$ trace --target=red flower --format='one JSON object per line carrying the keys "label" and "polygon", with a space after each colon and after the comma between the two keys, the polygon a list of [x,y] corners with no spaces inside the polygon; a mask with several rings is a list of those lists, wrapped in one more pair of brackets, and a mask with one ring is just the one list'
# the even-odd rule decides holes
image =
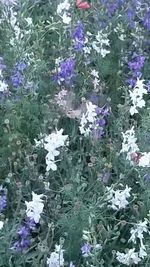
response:
{"label": "red flower", "polygon": [[77,8],[85,10],[90,8],[91,7],[87,1],[82,2],[81,0],[76,0],[76,6]]}

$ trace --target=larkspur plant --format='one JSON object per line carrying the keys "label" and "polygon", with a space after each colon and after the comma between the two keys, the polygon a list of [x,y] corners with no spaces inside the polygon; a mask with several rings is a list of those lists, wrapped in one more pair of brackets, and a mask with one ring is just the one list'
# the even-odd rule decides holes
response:
{"label": "larkspur plant", "polygon": [[0,124],[0,267],[115,267],[129,266],[150,267],[150,116],[150,73],[149,42],[150,22],[150,4],[148,0],[55,0],[0,0]]}

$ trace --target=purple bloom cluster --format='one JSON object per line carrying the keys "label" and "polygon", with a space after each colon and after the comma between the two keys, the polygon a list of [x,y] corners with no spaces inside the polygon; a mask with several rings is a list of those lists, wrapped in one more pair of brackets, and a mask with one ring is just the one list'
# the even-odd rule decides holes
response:
{"label": "purple bloom cluster", "polygon": [[84,257],[88,257],[91,251],[92,247],[89,243],[85,243],[81,248],[81,252]]}
{"label": "purple bloom cluster", "polygon": [[11,79],[13,86],[17,88],[22,85],[23,81],[23,71],[26,69],[27,65],[25,62],[19,62],[15,67],[13,73],[11,77]]}
{"label": "purple bloom cluster", "polygon": [[74,49],[78,51],[81,51],[84,47],[85,41],[85,37],[83,23],[81,22],[79,22],[74,29],[71,35],[72,38],[74,42]]}
{"label": "purple bloom cluster", "polygon": [[131,75],[133,76],[128,79],[128,84],[132,87],[134,87],[138,77],[139,79],[142,75],[141,69],[142,69],[144,65],[145,57],[141,55],[135,55],[132,60],[128,63],[128,66],[130,70]]}
{"label": "purple bloom cluster", "polygon": [[134,28],[135,26],[135,20],[134,22],[135,16],[135,10],[131,8],[128,8],[127,13],[127,19],[129,24],[131,28]]}
{"label": "purple bloom cluster", "polygon": [[34,221],[32,220],[27,220],[24,224],[20,226],[17,232],[18,236],[17,240],[13,243],[13,245],[11,249],[12,249],[17,252],[22,252],[28,249],[30,245],[30,237],[31,231],[35,229],[36,227],[36,225]]}
{"label": "purple bloom cluster", "polygon": [[70,83],[75,76],[75,69],[74,71],[75,64],[75,60],[72,58],[68,58],[68,59],[61,61],[58,66],[58,72],[53,78],[60,83],[62,82],[69,83]]}
{"label": "purple bloom cluster", "polygon": [[96,139],[100,139],[104,136],[105,132],[105,128],[107,123],[107,119],[110,114],[110,111],[108,107],[106,106],[105,106],[101,108],[98,107],[96,111],[97,115],[98,115],[98,119],[96,121],[96,128],[93,129],[92,134]]}
{"label": "purple bloom cluster", "polygon": [[146,13],[142,21],[143,25],[146,29],[150,31],[150,8],[149,8]]}
{"label": "purple bloom cluster", "polygon": [[7,194],[5,189],[1,188],[0,191],[0,212],[1,212],[6,208],[7,204]]}
{"label": "purple bloom cluster", "polygon": [[111,1],[106,0],[102,0],[100,1],[106,9],[107,15],[110,17],[114,15],[115,13],[121,6],[124,2],[124,0],[111,0],[113,1],[109,0]]}

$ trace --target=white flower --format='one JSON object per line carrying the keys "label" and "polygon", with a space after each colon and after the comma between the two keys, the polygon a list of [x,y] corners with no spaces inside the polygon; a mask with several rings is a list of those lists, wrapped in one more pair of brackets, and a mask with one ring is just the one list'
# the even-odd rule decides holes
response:
{"label": "white flower", "polygon": [[4,222],[2,221],[0,221],[0,230],[3,228]]}
{"label": "white flower", "polygon": [[47,263],[48,267],[63,267],[64,265],[64,259],[63,255],[64,249],[63,251],[60,245],[58,247],[56,244],[55,249],[55,251],[51,253],[50,257],[47,259]]}
{"label": "white flower", "polygon": [[102,57],[104,57],[109,53],[111,52],[108,49],[108,48],[110,45],[109,38],[108,40],[108,36],[105,32],[105,35],[102,31],[98,31],[97,35],[96,36],[96,41],[93,41],[92,44],[93,49],[98,53],[100,53]]}
{"label": "white flower", "polygon": [[17,3],[17,1],[15,0],[0,0],[0,2],[6,5],[16,5]]}
{"label": "white flower", "polygon": [[108,194],[107,197],[107,201],[111,204],[111,208],[115,210],[117,210],[124,209],[129,203],[127,199],[128,197],[129,199],[130,195],[131,188],[126,185],[126,186],[125,190],[116,190],[116,191],[111,188],[107,187]]}
{"label": "white flower", "polygon": [[132,164],[132,155],[137,152],[139,151],[139,149],[136,143],[137,139],[136,137],[135,139],[135,135],[134,126],[129,130],[128,130],[124,133],[122,133],[123,137],[122,148],[120,152],[121,153],[122,153],[126,152],[127,154],[127,160],[129,160]]}
{"label": "white flower", "polygon": [[142,152],[142,155],[139,160],[139,164],[137,164],[141,167],[149,167],[150,165],[150,152],[146,153],[145,151],[143,154]]}
{"label": "white flower", "polygon": [[97,106],[93,104],[91,103],[93,102],[88,102],[90,103],[86,103],[87,113],[86,112],[87,116],[87,120],[90,122],[94,122],[95,118],[97,115],[96,110]]}
{"label": "white flower", "polygon": [[65,97],[67,96],[67,90],[62,89],[59,93],[55,95],[55,97],[56,103],[60,106],[65,106],[66,105],[66,101]]}
{"label": "white flower", "polygon": [[86,112],[84,113],[83,114],[81,118],[80,123],[79,130],[80,128],[80,133],[86,135],[84,136],[88,136],[89,135],[91,131],[94,126],[94,124],[96,120],[97,115],[96,110],[97,106],[93,104],[91,103],[93,102],[87,102],[86,105]]}
{"label": "white flower", "polygon": [[131,249],[129,249],[128,253],[124,254],[126,253],[121,253],[117,251],[116,256],[117,260],[121,263],[130,266],[128,265],[134,264],[138,264],[141,260],[141,259],[138,254],[138,252],[135,252],[135,248]]}
{"label": "white flower", "polygon": [[131,92],[131,89],[129,92],[132,103],[132,105],[130,109],[130,114],[133,115],[137,113],[138,113],[138,109],[136,108],[141,108],[145,106],[145,100],[143,99],[143,95],[148,93],[147,92],[147,91],[145,87],[147,87],[144,84],[144,80],[140,80],[138,79],[134,88]]}
{"label": "white flower", "polygon": [[3,92],[8,91],[8,84],[4,81],[0,80],[0,92]]}
{"label": "white flower", "polygon": [[143,258],[148,256],[147,255],[146,249],[145,249],[142,247],[140,247],[139,256],[140,258],[145,259]]}
{"label": "white flower", "polygon": [[83,49],[84,53],[86,54],[90,54],[91,52],[91,47],[85,46]]}
{"label": "white flower", "polygon": [[65,0],[64,2],[59,4],[57,8],[57,14],[61,16],[62,19],[64,24],[70,24],[71,20],[71,17],[69,13],[68,15],[69,8],[70,10],[70,5],[68,1],[69,0]]}
{"label": "white flower", "polygon": [[32,25],[32,18],[30,17],[26,18],[25,19],[28,24],[28,26]]}
{"label": "white flower", "polygon": [[71,16],[69,15],[65,12],[62,17],[63,23],[68,25],[69,23],[70,25],[71,20]]}
{"label": "white flower", "polygon": [[35,223],[39,223],[40,217],[41,219],[41,214],[43,211],[44,206],[43,201],[41,198],[43,197],[43,194],[39,195],[38,195],[33,192],[32,193],[32,201],[29,202],[25,201],[26,207],[27,205],[26,212],[27,217],[28,217],[34,220]]}
{"label": "white flower", "polygon": [[99,78],[98,70],[97,72],[94,68],[91,72],[91,75],[97,78]]}
{"label": "white flower", "polygon": [[40,141],[36,141],[35,139],[36,145],[37,146],[39,146],[41,143],[42,140],[42,142],[43,145],[45,150],[48,152],[45,159],[46,159],[46,163],[47,167],[46,166],[46,171],[49,171],[51,168],[54,172],[55,171],[57,170],[57,166],[55,162],[55,157],[57,157],[60,153],[61,152],[57,149],[64,146],[66,141],[68,137],[68,135],[62,135],[63,131],[63,129],[59,129],[61,130],[56,130],[56,132],[54,132],[49,135],[48,135],[43,139]]}
{"label": "white flower", "polygon": [[143,235],[144,231],[146,233],[148,232],[148,228],[147,226],[148,222],[146,218],[143,222],[141,221],[133,228],[131,229],[130,234],[131,232],[131,236],[129,240],[129,241],[133,241],[131,242],[135,243],[138,241],[135,239],[139,239],[141,242],[144,237]]}
{"label": "white flower", "polygon": [[65,11],[70,9],[70,5],[68,1],[69,0],[65,0],[64,2],[59,4],[57,7],[57,14],[61,14],[65,9]]}

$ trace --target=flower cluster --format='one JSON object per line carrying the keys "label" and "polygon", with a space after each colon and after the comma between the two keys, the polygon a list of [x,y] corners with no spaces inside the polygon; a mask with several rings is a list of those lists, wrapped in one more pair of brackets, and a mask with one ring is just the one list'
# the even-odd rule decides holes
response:
{"label": "flower cluster", "polygon": [[121,153],[127,153],[127,158],[130,162],[132,159],[132,155],[137,152],[139,151],[139,149],[136,143],[137,142],[137,138],[135,136],[134,126],[129,130],[128,130],[124,133],[122,133],[123,137],[122,148],[120,152]]}
{"label": "flower cluster", "polygon": [[108,35],[107,34],[102,32],[103,31],[99,31],[96,36],[96,41],[93,41],[92,44],[93,49],[98,53],[104,58],[106,55],[110,53],[109,46],[110,48],[110,43],[108,37]]}
{"label": "flower cluster", "polygon": [[16,240],[13,244],[12,248],[10,249],[14,249],[13,250],[18,252],[22,252],[28,249],[30,245],[31,242],[30,237],[31,234],[33,229],[34,230],[36,227],[36,225],[34,221],[29,219],[25,223],[20,226],[17,232],[18,235]]}
{"label": "flower cluster", "polygon": [[107,187],[107,200],[110,204],[110,207],[115,210],[118,210],[126,208],[126,207],[129,203],[127,199],[132,195],[130,195],[131,187],[125,186],[127,187],[123,190],[114,190],[113,188],[109,187]]}
{"label": "flower cluster", "polygon": [[63,267],[64,265],[64,254],[63,256],[64,251],[65,250],[63,250],[61,245],[55,245],[55,250],[53,253],[52,251],[49,258],[47,258],[47,263],[48,267]]}
{"label": "flower cluster", "polygon": [[145,102],[142,95],[147,94],[146,86],[144,84],[144,80],[140,80],[138,79],[135,86],[131,92],[131,90],[129,91],[131,100],[132,101],[132,105],[130,109],[130,113],[132,116],[137,113],[138,113],[138,112],[137,108],[141,108],[145,106]]}
{"label": "flower cluster", "polygon": [[137,265],[141,260],[139,256],[139,253],[137,252],[135,252],[135,248],[131,249],[129,249],[127,253],[122,253],[118,252],[116,253],[116,257],[119,262],[128,266],[134,264],[136,264]]}
{"label": "flower cluster", "polygon": [[84,47],[86,42],[86,38],[85,37],[83,24],[84,23],[80,22],[75,26],[74,30],[73,30],[71,35],[73,40],[74,45],[74,49],[78,51],[84,50],[83,49]]}
{"label": "flower cluster", "polygon": [[140,242],[140,247],[138,252],[135,252],[135,248],[131,249],[129,249],[127,253],[123,253],[117,252],[116,255],[117,260],[121,263],[127,265],[133,264],[133,263],[137,265],[143,259],[147,256],[146,249],[146,248],[143,242],[144,236],[143,234],[146,233],[148,233],[148,221],[146,218],[143,222],[141,221],[130,230],[131,236],[129,240],[129,242],[134,242],[132,243],[136,244],[138,239]]}
{"label": "flower cluster", "polygon": [[106,124],[106,122],[105,118],[108,116],[109,112],[108,108],[106,107],[100,108],[96,105],[95,105],[91,102],[87,102],[86,105],[86,112],[82,114],[82,117],[81,117],[79,129],[80,129],[80,133],[86,136],[92,135],[93,136],[96,138],[101,138],[104,134],[104,128]]}
{"label": "flower cluster", "polygon": [[[58,170],[57,169],[56,160],[55,162],[55,157],[57,157],[60,153],[60,151],[58,151],[59,148],[65,146],[65,143],[68,137],[68,135],[62,135],[63,131],[63,129],[59,129],[61,130],[56,130],[56,132],[50,133],[52,134],[46,136],[42,141],[43,145],[44,145],[44,149],[48,152],[46,156],[46,169],[47,173],[51,168],[54,171]],[[37,146],[41,144],[41,141],[37,141],[35,140]]]}
{"label": "flower cluster", "polygon": [[126,159],[129,160],[132,165],[136,164],[140,167],[149,167],[150,165],[150,152],[139,152],[140,150],[137,144],[136,145],[137,139],[135,136],[134,126],[129,130],[128,130],[124,133],[122,133],[123,137],[122,148],[120,152],[123,153],[127,153],[127,155]]}
{"label": "flower cluster", "polygon": [[55,80],[60,84],[63,82],[69,84],[70,84],[72,80],[75,76],[75,68],[74,70],[75,64],[75,59],[71,58],[68,58],[68,59],[60,61],[59,62],[58,64],[57,73],[53,78]]}
{"label": "flower cluster", "polygon": [[26,209],[26,214],[29,219],[34,221],[36,224],[39,223],[44,206],[43,201],[41,198],[43,198],[44,194],[38,195],[33,192],[32,193],[32,201],[27,202],[26,200],[25,203],[27,208]]}
{"label": "flower cluster", "polygon": [[3,73],[2,73],[6,66],[3,64],[3,59],[4,58],[0,57],[0,93],[4,93],[8,92],[8,85],[5,80],[3,76]]}
{"label": "flower cluster", "polygon": [[[7,205],[7,190],[1,186],[0,189],[0,213],[1,213],[6,209]],[[3,228],[4,222],[0,220],[0,230]]]}
{"label": "flower cluster", "polygon": [[68,0],[63,1],[65,2],[60,3],[57,7],[57,14],[61,17],[64,24],[70,24],[71,20],[71,17],[69,12],[70,6],[70,4]]}
{"label": "flower cluster", "polygon": [[134,87],[136,83],[137,79],[140,79],[142,75],[142,72],[141,71],[144,65],[145,59],[145,57],[141,55],[135,55],[132,60],[128,62],[128,66],[130,70],[130,72],[132,76],[132,77],[128,79],[128,82],[131,87]]}
{"label": "flower cluster", "polygon": [[27,64],[23,61],[21,62],[20,62],[17,64],[16,65],[13,71],[13,74],[11,76],[11,80],[13,87],[17,88],[23,84],[23,71],[27,68]]}

